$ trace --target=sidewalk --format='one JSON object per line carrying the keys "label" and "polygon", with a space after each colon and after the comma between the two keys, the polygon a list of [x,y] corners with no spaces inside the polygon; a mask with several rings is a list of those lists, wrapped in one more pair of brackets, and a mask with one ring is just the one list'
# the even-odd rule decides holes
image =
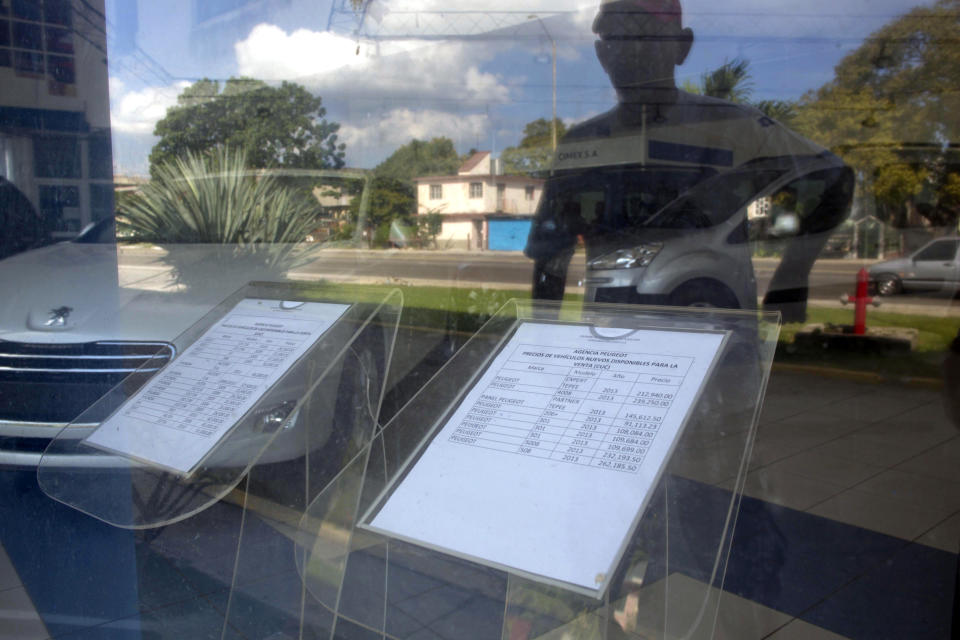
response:
{"label": "sidewalk", "polygon": [[810,631],[794,636],[787,627],[761,628],[778,621],[764,612],[770,608],[800,621],[850,638],[945,638],[949,632],[954,574],[960,542],[960,433],[945,417],[939,392],[898,386],[867,384],[794,373],[775,373],[771,380],[745,486],[745,495],[767,505],[782,538],[784,560],[780,576],[781,592],[773,597],[738,579],[744,567],[757,560],[736,551],[745,542],[756,548],[756,536],[770,530],[751,527],[750,502],[746,502],[738,525],[725,589],[762,607],[752,615],[721,605],[721,626],[734,624],[737,632],[728,637],[764,637],[768,631],[782,630],[769,637],[834,638]]}

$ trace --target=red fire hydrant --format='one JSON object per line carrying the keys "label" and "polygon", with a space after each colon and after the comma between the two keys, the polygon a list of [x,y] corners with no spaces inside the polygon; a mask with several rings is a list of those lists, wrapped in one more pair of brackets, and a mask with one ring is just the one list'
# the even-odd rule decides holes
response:
{"label": "red fire hydrant", "polygon": [[841,296],[841,302],[845,305],[849,303],[855,303],[854,335],[865,335],[866,331],[866,310],[868,303],[878,307],[880,303],[869,296],[869,274],[865,268],[861,268],[857,273],[856,292],[856,296],[851,296],[847,295]]}

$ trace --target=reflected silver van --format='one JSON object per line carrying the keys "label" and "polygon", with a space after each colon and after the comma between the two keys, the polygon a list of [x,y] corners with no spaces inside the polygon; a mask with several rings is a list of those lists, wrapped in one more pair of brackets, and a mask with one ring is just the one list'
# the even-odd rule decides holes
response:
{"label": "reflected silver van", "polygon": [[[846,213],[846,206],[828,196],[835,185],[851,181],[849,170],[831,153],[817,156],[763,160],[703,179],[698,171],[616,168],[602,168],[593,179],[597,188],[581,191],[595,213],[592,229],[602,229],[587,241],[586,292],[587,301],[722,307],[748,309],[757,306],[757,287],[753,270],[751,240],[778,240],[803,245],[799,254],[811,264],[791,264],[792,282],[782,278],[773,285],[785,288],[806,287],[806,275],[827,236]],[[656,193],[680,194],[663,204],[656,202]],[[748,215],[751,204],[758,213],[752,221]],[[582,182],[587,178],[581,172],[571,181]],[[616,196],[620,206],[606,206]],[[685,190],[684,181],[696,185]]]}

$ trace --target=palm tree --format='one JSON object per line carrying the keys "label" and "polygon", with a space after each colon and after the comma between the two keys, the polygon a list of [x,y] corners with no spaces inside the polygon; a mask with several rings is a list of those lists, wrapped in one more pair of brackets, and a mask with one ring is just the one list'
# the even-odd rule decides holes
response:
{"label": "palm tree", "polygon": [[753,89],[753,85],[749,71],[749,62],[745,59],[737,57],[732,60],[725,60],[721,66],[709,72],[704,73],[701,77],[702,94],[709,96],[738,103],[744,103],[748,101]]}
{"label": "palm tree", "polygon": [[797,115],[796,105],[792,102],[779,100],[762,100],[755,103],[754,106],[766,115],[771,118],[789,126]]}
{"label": "palm tree", "polygon": [[202,286],[211,277],[221,281],[232,276],[238,279],[274,279],[306,259],[305,238],[316,225],[319,206],[300,193],[283,185],[273,175],[261,175],[247,168],[246,153],[218,146],[206,154],[190,153],[159,165],[151,182],[144,186],[140,194],[118,206],[118,225],[133,240],[160,244],[168,250],[165,260],[172,266],[177,283],[192,287]]}

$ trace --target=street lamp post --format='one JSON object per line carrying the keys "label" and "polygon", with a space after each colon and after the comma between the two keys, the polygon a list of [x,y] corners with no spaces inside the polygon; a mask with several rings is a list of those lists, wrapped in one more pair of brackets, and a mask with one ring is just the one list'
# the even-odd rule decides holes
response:
{"label": "street lamp post", "polygon": [[556,43],[552,36],[540,17],[535,14],[530,14],[527,19],[536,19],[539,23],[551,43],[552,57],[552,116],[551,123],[552,149],[555,151],[557,147],[557,66]]}

